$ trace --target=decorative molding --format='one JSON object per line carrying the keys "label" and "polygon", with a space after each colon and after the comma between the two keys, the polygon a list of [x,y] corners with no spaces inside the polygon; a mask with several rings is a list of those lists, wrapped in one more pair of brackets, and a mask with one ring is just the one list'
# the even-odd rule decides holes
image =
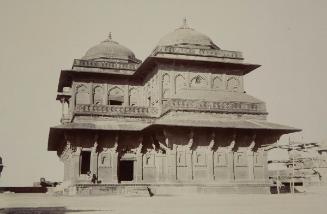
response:
{"label": "decorative molding", "polygon": [[152,55],[156,56],[157,55],[161,53],[168,54],[186,55],[197,56],[209,57],[222,58],[227,58],[232,59],[243,60],[243,58],[242,53],[237,51],[217,50],[213,49],[187,48],[178,47],[166,46],[159,46],[153,51]]}
{"label": "decorative molding", "polygon": [[76,67],[88,67],[95,68],[112,69],[131,70],[136,70],[141,62],[140,60],[134,59],[135,61],[135,63],[127,63],[115,62],[99,61],[83,60],[79,59],[75,59],[73,63],[73,66]]}

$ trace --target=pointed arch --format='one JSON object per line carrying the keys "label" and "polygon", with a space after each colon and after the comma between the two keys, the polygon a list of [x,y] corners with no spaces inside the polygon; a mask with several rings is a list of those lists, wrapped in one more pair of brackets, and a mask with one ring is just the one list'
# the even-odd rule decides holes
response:
{"label": "pointed arch", "polygon": [[122,89],[120,87],[116,86],[112,88],[111,88],[108,93],[108,104],[111,105],[123,105],[124,101],[124,93]]}
{"label": "pointed arch", "polygon": [[87,86],[83,84],[81,84],[76,87],[75,102],[77,104],[90,104],[90,96],[89,91]]}
{"label": "pointed arch", "polygon": [[104,103],[104,90],[102,86],[96,86],[95,88],[94,86],[93,93],[93,104],[99,105],[103,105]]}
{"label": "pointed arch", "polygon": [[175,81],[175,94],[177,94],[181,89],[186,87],[186,83],[185,78],[181,75],[180,74],[176,76]]}
{"label": "pointed arch", "polygon": [[200,75],[198,75],[196,76],[191,79],[190,86],[194,88],[203,88],[207,87],[207,82],[206,78]]}

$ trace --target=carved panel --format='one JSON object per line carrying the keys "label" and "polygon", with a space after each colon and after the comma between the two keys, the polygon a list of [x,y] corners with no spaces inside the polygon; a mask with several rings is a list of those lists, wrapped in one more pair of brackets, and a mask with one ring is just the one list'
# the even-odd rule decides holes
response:
{"label": "carved panel", "polygon": [[186,155],[186,151],[177,151],[177,166],[187,166]]}
{"label": "carved panel", "polygon": [[143,161],[144,167],[155,167],[155,154],[151,153],[146,153],[143,157]]}
{"label": "carved panel", "polygon": [[193,161],[195,166],[206,166],[207,164],[207,157],[205,152],[194,152],[193,155]]}
{"label": "carved panel", "polygon": [[240,86],[240,82],[236,77],[232,77],[228,79],[227,82],[227,90],[234,91],[238,91]]}
{"label": "carved panel", "polygon": [[112,157],[111,153],[107,152],[103,152],[105,153],[101,153],[99,156],[99,167],[112,167]]}
{"label": "carved panel", "polygon": [[224,83],[222,78],[220,77],[215,77],[213,80],[213,88],[216,89],[224,89]]}
{"label": "carved panel", "polygon": [[215,153],[215,158],[214,162],[215,160],[214,165],[217,166],[227,166],[228,161],[227,156],[227,154],[226,153],[218,152],[219,153]]}

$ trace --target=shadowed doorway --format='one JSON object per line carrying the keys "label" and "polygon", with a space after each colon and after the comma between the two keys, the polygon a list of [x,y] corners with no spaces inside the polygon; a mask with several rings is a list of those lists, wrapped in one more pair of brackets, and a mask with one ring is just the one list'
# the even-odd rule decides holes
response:
{"label": "shadowed doorway", "polygon": [[134,167],[133,169],[134,161],[130,160],[121,160],[119,163],[119,182],[124,181],[133,181]]}

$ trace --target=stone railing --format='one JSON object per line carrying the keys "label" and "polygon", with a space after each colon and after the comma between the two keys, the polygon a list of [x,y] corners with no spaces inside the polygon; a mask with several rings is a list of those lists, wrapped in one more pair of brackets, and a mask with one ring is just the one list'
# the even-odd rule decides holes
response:
{"label": "stone railing", "polygon": [[257,103],[235,102],[222,102],[204,101],[200,101],[180,99],[170,99],[163,105],[162,109],[155,107],[133,106],[126,106],[104,105],[82,104],[77,104],[74,111],[74,115],[90,115],[111,116],[134,117],[141,117],[154,118],[159,117],[164,114],[171,110],[192,111],[208,112],[227,113],[254,114],[267,114],[266,109],[264,103]]}
{"label": "stone railing", "polygon": [[243,60],[243,57],[241,52],[235,51],[219,50],[211,49],[207,49],[187,48],[177,47],[167,46],[159,46],[154,50],[152,54],[155,55],[159,53],[177,54],[186,55],[193,55],[211,57],[222,58],[226,58]]}
{"label": "stone railing", "polygon": [[224,102],[204,101],[200,101],[181,99],[170,99],[163,105],[162,114],[168,112],[166,111],[175,110],[184,110],[195,111],[212,112],[216,112],[239,113],[244,113],[267,114],[266,110],[265,105],[264,103],[258,103],[236,102]]}
{"label": "stone railing", "polygon": [[158,117],[160,112],[159,112],[158,108],[154,107],[131,106],[126,106],[104,105],[82,104],[77,104],[75,108],[74,114],[85,115],[96,115],[111,116],[115,116],[136,117]]}
{"label": "stone railing", "polygon": [[130,70],[136,70],[139,65],[139,63],[141,63],[142,62],[138,60],[134,63],[126,63],[114,62],[96,61],[85,60],[75,59],[73,65],[73,66],[82,67],[101,68],[107,69],[111,69]]}

